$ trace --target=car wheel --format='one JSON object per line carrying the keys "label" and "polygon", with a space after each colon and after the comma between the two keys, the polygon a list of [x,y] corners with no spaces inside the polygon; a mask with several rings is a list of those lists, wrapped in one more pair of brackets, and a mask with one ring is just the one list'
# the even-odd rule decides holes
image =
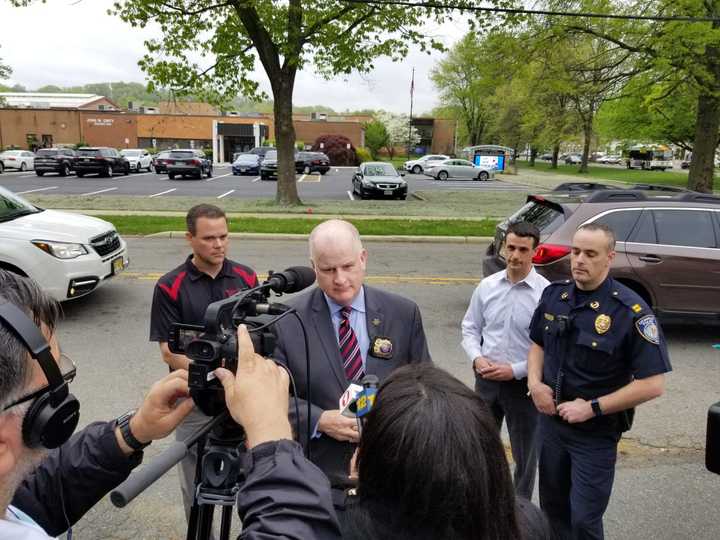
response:
{"label": "car wheel", "polygon": [[135,169],[137,173],[140,173],[141,171],[141,165],[139,161],[136,166],[136,169]]}
{"label": "car wheel", "polygon": [[27,170],[27,166],[26,166],[25,162],[22,162],[20,166],[20,171],[23,172]]}
{"label": "car wheel", "polygon": [[481,171],[478,176],[478,180],[483,181],[488,181],[489,179],[489,174],[485,171]]}
{"label": "car wheel", "polygon": [[0,174],[4,172],[4,165],[1,161],[0,164]]}
{"label": "car wheel", "polygon": [[112,177],[113,175],[113,170],[111,165],[107,165],[107,166],[104,172],[105,173],[100,176]]}
{"label": "car wheel", "polygon": [[421,174],[422,172],[422,167],[418,166],[420,165],[416,165],[412,167],[412,171],[410,171],[414,174]]}
{"label": "car wheel", "polygon": [[174,180],[175,178],[175,174],[173,173],[168,173],[168,176],[170,180]]}
{"label": "car wheel", "polygon": [[66,163],[61,166],[60,175],[64,177],[69,175],[70,171],[69,167]]}
{"label": "car wheel", "polygon": [[80,172],[76,172],[76,176],[79,178],[83,178],[85,173]]}
{"label": "car wheel", "polygon": [[200,180],[198,179],[202,179],[203,175],[203,172],[202,167],[198,169],[198,171],[194,174],[194,178]]}
{"label": "car wheel", "polygon": [[446,181],[447,180],[449,176],[447,172],[445,171],[440,171],[437,176],[437,179],[442,181]]}
{"label": "car wheel", "polygon": [[36,175],[39,177],[42,177],[44,174],[44,172],[40,171],[36,171]]}
{"label": "car wheel", "polygon": [[303,169],[303,174],[308,175],[306,174],[311,174],[311,169],[310,167],[306,165]]}
{"label": "car wheel", "polygon": [[261,181],[267,180],[268,178],[269,177],[265,175],[261,175]]}

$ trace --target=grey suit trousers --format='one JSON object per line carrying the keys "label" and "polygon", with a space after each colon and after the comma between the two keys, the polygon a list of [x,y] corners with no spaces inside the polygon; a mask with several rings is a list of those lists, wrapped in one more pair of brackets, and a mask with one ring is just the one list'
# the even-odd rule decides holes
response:
{"label": "grey suit trousers", "polygon": [[484,380],[476,373],[476,380],[475,389],[489,407],[500,430],[504,419],[506,421],[515,468],[513,477],[516,494],[531,501],[536,476],[538,459],[536,435],[538,423],[538,413],[531,398],[527,396],[527,379],[504,381],[492,381]]}

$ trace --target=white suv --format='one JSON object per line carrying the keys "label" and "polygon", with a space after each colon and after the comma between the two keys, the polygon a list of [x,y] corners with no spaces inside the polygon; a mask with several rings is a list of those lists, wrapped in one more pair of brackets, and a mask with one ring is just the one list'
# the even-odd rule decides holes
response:
{"label": "white suv", "polygon": [[139,149],[124,149],[120,151],[120,155],[124,156],[129,162],[131,171],[140,172],[143,168],[150,172],[152,168],[152,157],[147,150]]}
{"label": "white suv", "polygon": [[429,168],[442,161],[450,158],[446,155],[426,155],[416,160],[406,161],[404,165],[405,170],[413,173],[414,174],[422,174],[426,168]]}
{"label": "white suv", "polygon": [[0,187],[0,268],[13,271],[31,277],[49,294],[60,301],[81,297],[89,293],[109,279],[125,269],[129,263],[125,241],[120,237],[111,223],[89,216],[38,208],[4,188]]}

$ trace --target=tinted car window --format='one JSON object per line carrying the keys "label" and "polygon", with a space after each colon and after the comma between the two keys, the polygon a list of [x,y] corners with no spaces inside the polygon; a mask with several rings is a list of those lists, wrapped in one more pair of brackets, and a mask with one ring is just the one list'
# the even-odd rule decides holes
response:
{"label": "tinted car window", "polygon": [[711,212],[701,211],[671,210],[654,210],[653,214],[657,231],[658,243],[668,245],[702,247],[717,247],[712,220]]}
{"label": "tinted car window", "polygon": [[641,214],[641,210],[628,210],[624,211],[618,211],[609,213],[593,221],[594,223],[607,225],[615,234],[617,241],[625,242],[636,224]]}
{"label": "tinted car window", "polygon": [[635,229],[628,238],[627,242],[643,243],[652,244],[657,243],[657,238],[652,213],[646,210],[642,212],[642,214],[636,225]]}
{"label": "tinted car window", "polygon": [[364,174],[367,176],[397,176],[395,169],[391,165],[381,164],[374,164],[365,166],[365,170]]}
{"label": "tinted car window", "polygon": [[273,150],[269,150],[265,155],[265,159],[273,160],[277,159],[277,152]]}
{"label": "tinted car window", "polygon": [[509,218],[509,222],[523,221],[527,221],[534,224],[540,231],[544,235],[550,234],[556,230],[564,223],[565,219],[564,215],[560,210],[532,201],[529,202]]}
{"label": "tinted car window", "polygon": [[78,155],[81,156],[96,156],[100,155],[100,151],[97,149],[83,148],[85,149],[79,149],[78,151]]}
{"label": "tinted car window", "polygon": [[39,149],[36,155],[39,157],[50,157],[58,155],[60,153],[58,150],[50,149]]}
{"label": "tinted car window", "polygon": [[193,158],[195,154],[191,151],[171,151],[169,157],[173,158],[184,159]]}

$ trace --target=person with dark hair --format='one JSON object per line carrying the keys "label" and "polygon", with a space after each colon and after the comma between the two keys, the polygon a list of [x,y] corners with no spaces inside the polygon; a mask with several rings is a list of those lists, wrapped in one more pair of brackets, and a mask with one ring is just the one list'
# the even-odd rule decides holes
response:
{"label": "person with dark hair", "polygon": [[618,443],[623,433],[631,428],[635,406],[660,396],[664,392],[665,374],[671,370],[667,347],[661,330],[651,309],[638,294],[609,276],[610,267],[615,256],[615,236],[606,225],[588,224],[577,229],[572,241],[571,256],[572,279],[553,283],[546,288],[535,312],[530,327],[531,346],[528,358],[528,390],[540,414],[539,431],[539,484],[540,504],[561,539],[598,540],[604,538],[602,518],[609,502],[613,483]]}
{"label": "person with dark hair", "polygon": [[550,539],[549,531],[541,513],[530,502],[515,498],[507,460],[495,421],[482,398],[453,376],[431,364],[398,367],[379,388],[373,408],[366,418],[357,455],[357,487],[349,498],[341,520],[344,540],[481,540]]}
{"label": "person with dark hair", "polygon": [[527,355],[530,348],[529,325],[541,294],[549,282],[534,270],[532,259],[539,240],[539,231],[535,225],[525,222],[517,222],[510,225],[506,232],[504,247],[507,268],[483,279],[474,291],[462,324],[462,345],[473,366],[475,377],[475,389],[491,410],[499,430],[506,419],[515,466],[514,479],[516,493],[528,499],[532,498],[537,466],[537,455],[535,439],[538,414],[531,399],[527,396]]}
{"label": "person with dark hair", "polygon": [[[155,287],[152,304],[150,327],[150,340],[159,343],[162,358],[171,370],[188,368],[189,360],[185,355],[173,354],[168,347],[172,323],[179,323],[203,325],[205,312],[209,304],[233,295],[242,290],[256,286],[258,282],[255,270],[227,258],[229,239],[227,219],[223,210],[214,205],[200,204],[189,209],[186,218],[186,239],[192,252],[182,264],[160,278]],[[179,466],[179,474],[184,506],[188,519],[195,495],[194,484],[198,450],[194,446]],[[210,417],[195,409],[175,432],[177,440],[183,440],[209,421]]]}

